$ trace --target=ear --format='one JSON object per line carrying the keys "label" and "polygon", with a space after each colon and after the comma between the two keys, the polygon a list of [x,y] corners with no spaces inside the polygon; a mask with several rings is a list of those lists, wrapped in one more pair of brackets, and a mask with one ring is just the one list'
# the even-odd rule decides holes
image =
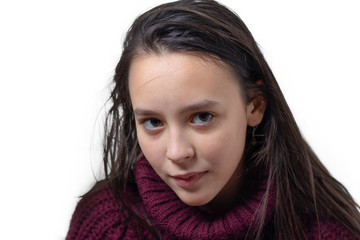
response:
{"label": "ear", "polygon": [[[247,105],[247,124],[252,127],[254,127],[260,124],[263,118],[265,110],[266,110],[266,103],[264,97],[259,94],[259,95],[254,97],[252,101]],[[262,85],[264,84],[262,80],[259,80],[255,82],[258,85]]]}
{"label": "ear", "polygon": [[266,103],[263,97],[261,96],[257,96],[259,97],[255,97],[247,106],[247,116],[248,116],[247,120],[247,124],[252,127],[256,126],[260,124],[263,118],[266,107]]}

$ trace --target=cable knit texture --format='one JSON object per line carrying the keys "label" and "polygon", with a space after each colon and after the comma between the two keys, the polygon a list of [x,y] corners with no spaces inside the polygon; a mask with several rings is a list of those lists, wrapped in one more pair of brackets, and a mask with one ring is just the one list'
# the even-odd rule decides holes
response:
{"label": "cable knit texture", "polygon": [[[204,212],[198,208],[189,206],[183,203],[169,187],[159,177],[151,167],[147,160],[143,158],[136,165],[136,179],[138,191],[129,188],[127,197],[133,205],[138,206],[135,210],[138,215],[143,215],[144,211],[154,225],[163,239],[244,239],[252,234],[254,225],[253,219],[263,197],[266,187],[266,176],[259,182],[257,191],[244,203],[238,205],[234,209],[221,216],[212,216]],[[82,199],[79,203],[73,215],[66,240],[99,239],[140,239],[139,235],[129,225],[129,221],[123,212],[118,207],[114,199],[110,189],[102,189]],[[334,221],[323,221],[320,225],[320,230],[315,220],[309,222],[307,234],[308,239],[318,239],[320,232],[322,239],[355,239],[346,228]],[[274,191],[272,190],[269,196],[269,204],[265,221],[267,226],[271,226],[272,212],[274,205]],[[264,235],[264,239],[272,239],[271,227],[268,227]],[[144,228],[140,232],[145,235],[147,239],[151,239],[150,235]]]}

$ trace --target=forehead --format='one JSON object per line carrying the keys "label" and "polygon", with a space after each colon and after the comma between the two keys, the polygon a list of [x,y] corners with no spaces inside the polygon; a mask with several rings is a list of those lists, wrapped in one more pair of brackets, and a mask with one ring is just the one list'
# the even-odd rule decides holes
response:
{"label": "forehead", "polygon": [[237,97],[241,95],[239,85],[235,75],[228,65],[212,58],[200,57],[195,55],[180,53],[168,53],[163,55],[155,54],[149,54],[143,55],[134,59],[131,65],[129,73],[129,89],[132,104],[134,108],[138,107],[147,109],[152,108],[158,108],[157,111],[162,110],[180,109],[184,106],[206,101],[214,101],[227,104],[231,101],[231,97]]}
{"label": "forehead", "polygon": [[[236,74],[230,66],[219,59],[215,57],[196,54],[194,53],[176,53],[172,52],[168,53],[157,54],[153,53],[142,53],[132,60],[129,71],[129,83],[130,87],[149,83],[155,80],[158,80],[164,77],[168,80],[163,81],[162,84],[173,84],[176,79],[181,75],[183,80],[189,80],[186,84],[192,85],[192,83],[197,83],[201,82],[205,84],[210,84],[212,79],[218,79],[217,84],[220,85],[225,85],[229,83],[226,81],[220,81],[222,80],[231,79],[238,83]],[[208,79],[208,82],[198,80],[205,80]]]}

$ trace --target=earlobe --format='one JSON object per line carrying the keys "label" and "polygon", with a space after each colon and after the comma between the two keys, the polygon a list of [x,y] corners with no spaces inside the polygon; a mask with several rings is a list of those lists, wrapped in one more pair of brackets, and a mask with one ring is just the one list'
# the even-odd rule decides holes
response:
{"label": "earlobe", "polygon": [[255,98],[248,104],[247,108],[248,114],[248,119],[247,124],[252,127],[256,126],[260,124],[263,118],[266,107],[266,103],[263,97],[261,96]]}

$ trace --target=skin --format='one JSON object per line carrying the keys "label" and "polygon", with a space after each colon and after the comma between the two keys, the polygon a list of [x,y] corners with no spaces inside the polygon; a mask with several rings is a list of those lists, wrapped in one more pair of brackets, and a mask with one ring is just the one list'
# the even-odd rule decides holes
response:
{"label": "skin", "polygon": [[[265,109],[265,103],[258,98],[247,104],[241,93],[241,89],[235,76],[228,65],[217,60],[183,53],[165,53],[161,54],[144,54],[139,56],[132,61],[129,74],[129,89],[135,117],[138,141],[143,153],[155,171],[170,187],[184,203],[193,206],[211,205],[213,207],[228,204],[239,188],[241,181],[242,163],[247,125],[254,126],[260,123]],[[197,181],[189,186],[180,186],[179,179],[173,176],[188,174],[195,174]]]}

